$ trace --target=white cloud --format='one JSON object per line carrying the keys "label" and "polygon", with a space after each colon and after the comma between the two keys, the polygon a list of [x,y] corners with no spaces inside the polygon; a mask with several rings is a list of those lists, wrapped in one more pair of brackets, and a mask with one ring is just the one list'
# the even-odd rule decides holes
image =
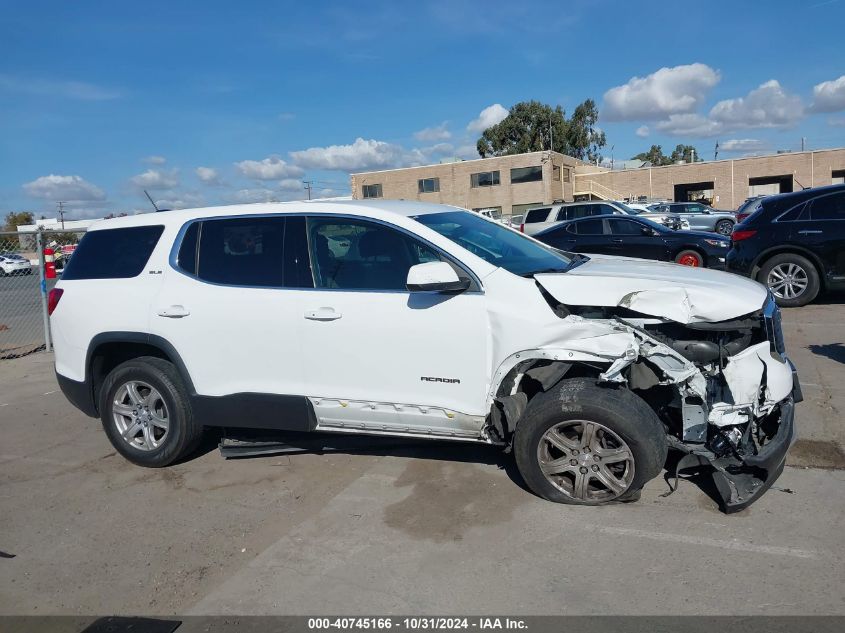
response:
{"label": "white cloud", "polygon": [[452,135],[447,128],[449,122],[444,122],[439,125],[425,128],[414,133],[414,138],[420,141],[427,142],[431,142],[442,141],[450,139]]}
{"label": "white cloud", "polygon": [[610,121],[635,120],[660,120],[674,114],[692,113],[703,101],[708,93],[720,80],[719,72],[702,63],[687,64],[670,68],[664,67],[645,77],[633,77],[626,84],[609,89],[604,95],[604,102],[601,112],[603,118]]}
{"label": "white cloud", "polygon": [[800,97],[787,93],[776,80],[769,80],[750,92],[744,97],[720,101],[710,111],[709,118],[728,129],[790,127],[804,116],[804,107]]}
{"label": "white cloud", "polygon": [[217,169],[201,166],[200,166],[195,169],[196,176],[204,183],[208,185],[217,185],[221,184],[220,175]]}
{"label": "white cloud", "polygon": [[142,162],[153,165],[162,165],[166,163],[166,158],[162,156],[153,155],[142,159]]}
{"label": "white cloud", "polygon": [[277,180],[285,178],[294,178],[302,176],[304,172],[302,168],[288,163],[277,156],[271,156],[260,161],[250,160],[245,160],[234,164],[242,174],[249,178],[257,180]]}
{"label": "white cloud", "polygon": [[836,127],[841,127],[845,126],[845,117],[832,117],[827,120],[828,125]]}
{"label": "white cloud", "polygon": [[289,153],[296,164],[307,169],[315,169],[336,170],[348,172],[400,167],[423,164],[426,157],[418,150],[408,150],[398,145],[372,139],[366,140],[359,137],[350,145],[333,145],[325,147],[315,147]]}
{"label": "white cloud", "polygon": [[645,125],[641,125],[643,126],[638,127],[635,132],[636,136],[641,137],[639,138],[644,138],[648,136],[650,132],[649,127]]}
{"label": "white cloud", "polygon": [[813,87],[813,102],[811,109],[816,112],[832,112],[845,110],[845,74],[837,79],[820,83]]}
{"label": "white cloud", "polygon": [[193,208],[201,206],[205,203],[202,195],[191,193],[174,193],[174,194],[159,198],[154,198],[156,206],[160,209],[166,209],[171,210],[178,209]]}
{"label": "white cloud", "polygon": [[496,103],[482,110],[477,118],[472,121],[468,124],[467,129],[470,133],[481,133],[488,128],[499,123],[508,116],[509,111],[500,104]]}
{"label": "white cloud", "polygon": [[664,121],[659,121],[655,124],[655,128],[659,131],[674,136],[707,137],[716,135],[723,131],[723,127],[720,123],[712,121],[706,117],[698,114],[674,114]]}
{"label": "white cloud", "polygon": [[35,78],[23,78],[15,76],[0,74],[0,92],[40,96],[54,98],[64,98],[95,101],[116,99],[122,95],[119,91],[98,86],[86,82]]}
{"label": "white cloud", "polygon": [[304,190],[304,184],[301,180],[295,179],[284,179],[279,182],[279,186],[282,190],[289,191],[300,191]]}
{"label": "white cloud", "polygon": [[106,195],[103,190],[77,175],[68,176],[52,174],[40,177],[33,181],[23,185],[24,190],[33,197],[56,201],[76,202],[80,201],[87,202],[102,201],[106,199]]}
{"label": "white cloud", "polygon": [[741,152],[760,151],[765,149],[769,146],[766,142],[756,139],[731,139],[719,142],[719,150],[726,152]]}
{"label": "white cloud", "polygon": [[278,119],[285,122],[288,121],[292,120],[296,118],[296,114],[289,112],[283,112],[278,115]]}
{"label": "white cloud", "polygon": [[278,192],[268,188],[245,188],[233,192],[228,198],[233,202],[243,203],[266,202],[276,201],[280,199]]}
{"label": "white cloud", "polygon": [[146,171],[130,178],[130,182],[139,189],[162,190],[166,190],[173,189],[179,186],[178,172],[175,170],[168,172],[162,170],[152,169]]}

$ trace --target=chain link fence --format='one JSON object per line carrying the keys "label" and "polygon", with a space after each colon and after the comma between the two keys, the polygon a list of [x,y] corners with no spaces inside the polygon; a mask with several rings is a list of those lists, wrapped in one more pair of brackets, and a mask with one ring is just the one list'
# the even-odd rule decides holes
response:
{"label": "chain link fence", "polygon": [[[41,230],[34,232],[0,232],[0,360],[15,358],[51,347],[47,309],[47,294],[61,276],[62,270],[71,257],[85,231],[69,231]],[[53,266],[55,270],[55,278],[50,277]]]}

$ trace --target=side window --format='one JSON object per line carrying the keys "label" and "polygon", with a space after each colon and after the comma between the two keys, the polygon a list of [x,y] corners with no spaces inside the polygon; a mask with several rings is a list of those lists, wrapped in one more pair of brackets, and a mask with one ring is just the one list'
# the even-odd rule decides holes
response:
{"label": "side window", "polygon": [[609,219],[608,221],[612,235],[638,236],[642,234],[643,225],[631,220],[623,219]]}
{"label": "side window", "polygon": [[594,210],[593,215],[611,215],[615,214],[618,210],[610,205],[604,204],[598,205],[593,205]]}
{"label": "side window", "polygon": [[140,275],[151,255],[164,229],[163,225],[154,225],[90,231],[86,233],[64,270],[62,278],[66,280],[131,278]]}
{"label": "side window", "polygon": [[845,192],[816,198],[812,201],[810,209],[810,219],[815,220],[845,220]]}
{"label": "side window", "polygon": [[583,220],[575,224],[577,233],[579,235],[601,235],[604,233],[603,226],[603,220],[599,219],[590,219],[586,220]]}
{"label": "side window", "polygon": [[789,222],[803,220],[809,220],[809,214],[807,210],[809,206],[809,203],[802,203],[787,212],[777,217],[776,222]]}
{"label": "side window", "polygon": [[203,220],[199,233],[199,245],[197,267],[197,277],[210,282],[231,285],[269,287],[283,287],[282,261],[285,221],[284,217],[250,217]]}
{"label": "side window", "polygon": [[536,208],[528,211],[524,218],[524,223],[530,223],[545,222],[551,208]]}
{"label": "side window", "polygon": [[405,290],[408,270],[411,266],[421,263],[440,260],[438,254],[430,248],[399,231],[383,225],[366,221],[342,218],[308,218],[308,233],[316,287],[352,290]]}
{"label": "side window", "polygon": [[179,251],[177,257],[177,265],[182,269],[192,275],[196,275],[196,260],[198,240],[198,235],[201,222],[192,222],[189,226],[183,236]]}

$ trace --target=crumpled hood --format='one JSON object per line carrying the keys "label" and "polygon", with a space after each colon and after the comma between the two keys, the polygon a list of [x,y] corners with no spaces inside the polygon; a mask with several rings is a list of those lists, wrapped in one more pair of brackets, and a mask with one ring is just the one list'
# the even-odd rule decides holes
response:
{"label": "crumpled hood", "polygon": [[767,296],[765,286],[746,278],[724,272],[632,258],[590,255],[590,260],[565,273],[537,274],[534,279],[557,300],[567,305],[612,307],[621,306],[648,315],[666,318],[680,323],[715,322],[736,318],[761,309]]}

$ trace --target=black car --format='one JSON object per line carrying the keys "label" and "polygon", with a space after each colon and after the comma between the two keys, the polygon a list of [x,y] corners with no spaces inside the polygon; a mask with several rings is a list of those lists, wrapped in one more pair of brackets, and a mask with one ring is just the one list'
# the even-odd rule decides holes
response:
{"label": "black car", "polygon": [[673,230],[646,219],[620,216],[605,216],[575,220],[558,225],[533,236],[537,239],[555,248],[571,252],[607,254],[673,262],[696,267],[723,268],[730,243],[729,239],[716,234],[685,230]]}
{"label": "black car", "polygon": [[805,305],[814,299],[820,291],[845,289],[845,185],[833,185],[762,198],[755,212],[736,226],[731,237],[732,247],[727,257],[727,270],[753,278],[769,287],[779,305],[792,307]]}

